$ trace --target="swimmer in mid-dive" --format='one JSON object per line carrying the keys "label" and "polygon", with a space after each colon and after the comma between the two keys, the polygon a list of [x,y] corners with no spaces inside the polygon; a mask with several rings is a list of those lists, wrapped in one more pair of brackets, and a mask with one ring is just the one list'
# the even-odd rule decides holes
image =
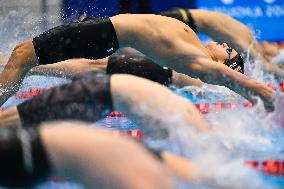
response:
{"label": "swimmer in mid-dive", "polygon": [[153,15],[136,15],[127,14],[123,15],[119,15],[108,18],[101,18],[89,20],[82,22],[73,23],[51,29],[30,41],[23,42],[15,48],[4,70],[0,76],[0,82],[2,89],[1,104],[5,102],[8,98],[19,89],[20,84],[24,77],[30,69],[38,65],[48,64],[73,58],[86,58],[97,59],[106,57],[112,54],[121,47],[132,47],[143,53],[157,64],[171,68],[178,72],[183,73],[202,80],[204,82],[211,84],[224,85],[248,99],[254,101],[253,95],[258,96],[263,100],[264,104],[267,109],[273,109],[274,91],[265,85],[250,79],[246,76],[231,69],[223,63],[239,69],[239,65],[243,61],[240,54],[226,44],[210,43],[207,49],[202,43],[194,32],[185,24],[175,19],[163,16]]}
{"label": "swimmer in mid-dive", "polygon": [[42,122],[58,120],[80,120],[90,122],[94,122],[105,117],[110,112],[114,110],[123,112],[127,117],[135,122],[143,128],[146,133],[154,134],[157,137],[167,137],[166,129],[175,127],[177,119],[181,123],[197,131],[209,131],[209,126],[199,113],[194,105],[186,99],[175,94],[164,86],[152,81],[130,75],[122,74],[107,75],[101,74],[89,73],[75,80],[71,83],[49,89],[42,94],[24,102],[18,106],[10,108],[0,113],[0,126],[16,125],[26,127],[31,127],[38,125]]}
{"label": "swimmer in mid-dive", "polygon": [[[191,10],[187,10],[180,8],[174,8],[174,9],[161,13],[161,15],[175,18],[185,23],[194,31],[199,33],[204,33],[213,38],[214,41],[220,42],[227,41],[230,46],[241,52],[245,52],[250,48],[251,56],[255,58],[260,55],[262,58],[262,62],[265,70],[273,74],[277,78],[284,78],[284,71],[271,62],[272,58],[276,56],[279,52],[279,49],[276,44],[268,43],[258,43],[254,38],[252,31],[246,26],[240,22],[224,14],[212,11],[195,9]],[[41,66],[37,67],[30,72],[30,74],[44,74],[60,76],[68,75],[69,76],[84,71],[87,69],[105,69],[106,65],[111,64],[115,67],[116,73],[126,73],[140,76],[139,73],[143,73],[151,71],[152,68],[154,71],[156,66],[144,70],[142,62],[147,62],[146,66],[152,65],[153,61],[137,53],[123,52],[113,57],[111,55],[109,60],[108,58],[100,60],[79,60],[65,61],[57,64]],[[204,83],[197,79],[190,78],[173,71],[173,75],[172,80],[174,85],[181,87],[189,85],[193,85],[202,86]],[[130,72],[131,68],[130,68],[133,63],[137,64],[132,66],[141,68],[136,72]],[[91,17],[84,17],[82,21],[93,18]],[[243,65],[240,66],[243,68],[238,71],[244,72]],[[159,74],[159,72],[152,71],[156,74]],[[122,62],[126,63],[123,66]],[[223,26],[221,27],[215,27],[217,26]],[[111,73],[111,69],[109,73]]]}

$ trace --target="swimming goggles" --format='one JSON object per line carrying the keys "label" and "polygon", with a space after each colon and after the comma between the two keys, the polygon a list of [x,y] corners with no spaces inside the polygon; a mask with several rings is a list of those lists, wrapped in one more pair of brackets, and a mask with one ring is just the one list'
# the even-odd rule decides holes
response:
{"label": "swimming goggles", "polygon": [[226,49],[227,54],[229,55],[229,60],[231,57],[231,56],[233,49],[230,47]]}

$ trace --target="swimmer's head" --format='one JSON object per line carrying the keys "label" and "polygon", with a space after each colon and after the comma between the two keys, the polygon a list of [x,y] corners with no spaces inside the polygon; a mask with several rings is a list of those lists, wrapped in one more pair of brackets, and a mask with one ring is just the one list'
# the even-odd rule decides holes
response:
{"label": "swimmer's head", "polygon": [[214,61],[222,63],[235,70],[239,72],[244,73],[244,62],[242,56],[239,54],[238,54],[236,50],[231,48],[225,43],[219,44],[215,42],[209,42],[207,47],[210,55],[211,57]]}

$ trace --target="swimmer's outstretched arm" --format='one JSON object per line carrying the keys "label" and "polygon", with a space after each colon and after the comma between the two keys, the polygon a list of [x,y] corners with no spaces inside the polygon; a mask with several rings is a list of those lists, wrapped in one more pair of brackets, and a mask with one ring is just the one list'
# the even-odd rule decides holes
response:
{"label": "swimmer's outstretched arm", "polygon": [[[172,83],[175,86],[179,87],[194,86],[201,87],[205,85],[206,84],[199,79],[193,78],[187,75],[179,73],[173,70]],[[214,87],[213,84],[212,87]]]}
{"label": "swimmer's outstretched arm", "polygon": [[[1,174],[0,181],[1,185],[25,188],[30,185],[43,180],[51,174],[59,175],[78,182],[87,188],[140,189],[144,188],[151,189],[156,189],[173,188],[167,172],[155,157],[140,145],[131,140],[121,137],[114,137],[108,132],[90,127],[81,123],[54,123],[45,125],[39,128],[27,130],[22,130],[13,127],[0,129],[1,153],[1,167],[8,168]],[[80,141],[73,139],[80,138]]]}
{"label": "swimmer's outstretched arm", "polygon": [[211,60],[205,59],[199,61],[199,65],[192,65],[192,69],[196,70],[197,74],[200,71],[201,74],[200,79],[208,83],[225,86],[232,90],[241,95],[245,98],[254,103],[256,102],[255,96],[260,97],[263,101],[265,108],[270,111],[274,110],[274,103],[273,105],[274,99],[275,91],[266,85],[251,79],[245,75],[235,71],[222,64],[215,64]]}

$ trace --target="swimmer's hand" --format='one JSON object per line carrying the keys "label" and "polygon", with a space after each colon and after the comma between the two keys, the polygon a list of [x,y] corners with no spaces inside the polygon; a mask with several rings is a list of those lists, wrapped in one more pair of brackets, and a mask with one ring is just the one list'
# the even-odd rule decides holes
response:
{"label": "swimmer's hand", "polygon": [[257,86],[256,91],[256,92],[260,97],[263,101],[265,109],[270,112],[274,111],[275,107],[274,105],[275,97],[275,95],[276,91],[269,87],[264,85],[259,85],[261,86]]}

